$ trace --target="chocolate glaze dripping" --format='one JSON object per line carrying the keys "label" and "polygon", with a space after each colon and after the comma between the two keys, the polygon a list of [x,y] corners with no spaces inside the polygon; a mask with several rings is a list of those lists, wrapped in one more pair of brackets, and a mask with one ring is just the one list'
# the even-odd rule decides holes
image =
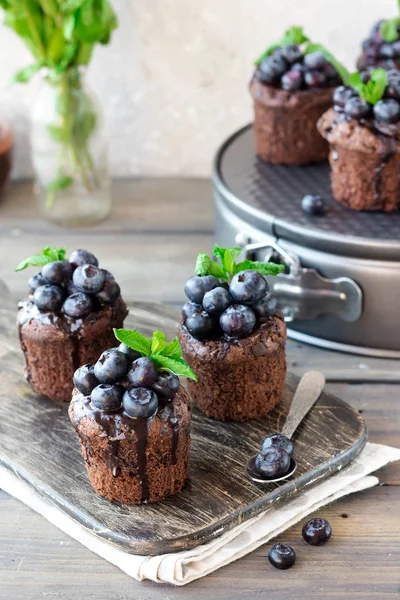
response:
{"label": "chocolate glaze dripping", "polygon": [[384,169],[391,159],[395,154],[397,149],[397,145],[395,140],[393,137],[389,137],[385,135],[380,135],[376,132],[383,145],[383,151],[381,154],[381,161],[379,166],[375,169],[374,176],[374,191],[373,204],[372,208],[379,208],[381,203],[381,192],[383,181]]}
{"label": "chocolate glaze dripping", "polygon": [[149,498],[149,490],[146,469],[147,456],[146,454],[147,444],[148,428],[149,418],[138,417],[133,420],[134,422],[133,426],[136,436],[136,445],[138,465],[137,464],[138,474],[138,479],[141,486],[141,501],[146,502]]}
{"label": "chocolate glaze dripping", "polygon": [[22,334],[22,326],[19,322],[18,325],[18,333],[20,344],[20,346],[24,356],[25,373],[25,377],[28,383],[31,383],[31,373],[28,359],[28,355],[26,347],[23,341]]}

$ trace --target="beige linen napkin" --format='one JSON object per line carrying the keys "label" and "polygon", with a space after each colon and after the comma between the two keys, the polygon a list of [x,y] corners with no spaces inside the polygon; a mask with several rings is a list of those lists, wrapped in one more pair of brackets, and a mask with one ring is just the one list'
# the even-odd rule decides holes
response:
{"label": "beige linen napkin", "polygon": [[140,581],[147,579],[160,583],[169,583],[177,585],[184,585],[244,556],[319,508],[341,497],[373,486],[378,483],[378,478],[369,475],[389,462],[400,460],[400,449],[368,443],[360,455],[348,466],[328,479],[302,492],[291,501],[280,506],[273,507],[227,532],[216,539],[188,551],[149,557],[129,554],[99,539],[94,535],[35,492],[14,473],[0,466],[0,488],[23,502],[66,533],[100,556],[118,567],[128,575]]}

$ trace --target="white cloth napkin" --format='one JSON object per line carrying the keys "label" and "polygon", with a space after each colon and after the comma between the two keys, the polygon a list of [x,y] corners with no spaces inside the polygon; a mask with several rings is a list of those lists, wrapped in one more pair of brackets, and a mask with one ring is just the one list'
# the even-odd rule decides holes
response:
{"label": "white cloth napkin", "polygon": [[160,583],[169,583],[177,585],[184,585],[246,555],[319,508],[343,496],[369,488],[378,483],[378,478],[369,474],[390,462],[400,460],[400,449],[368,443],[361,454],[348,466],[328,479],[302,492],[295,498],[286,504],[274,507],[239,525],[208,543],[199,546],[191,550],[149,557],[129,554],[99,539],[53,505],[40,496],[15,474],[0,466],[0,488],[21,501],[43,516],[49,521],[92,551],[118,567],[127,574],[139,581],[147,579]]}

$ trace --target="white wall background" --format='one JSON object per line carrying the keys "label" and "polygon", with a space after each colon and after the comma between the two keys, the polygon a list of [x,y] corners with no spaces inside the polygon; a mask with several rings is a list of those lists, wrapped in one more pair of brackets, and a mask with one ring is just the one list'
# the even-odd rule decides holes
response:
{"label": "white wall background", "polygon": [[[303,24],[311,39],[325,43],[348,67],[353,67],[360,43],[374,21],[381,17],[395,16],[397,2],[392,0],[270,0],[113,0],[121,23],[110,46],[98,48],[89,73],[92,87],[100,96],[111,127],[112,171],[115,176],[139,175],[208,175],[213,152],[225,136],[251,119],[251,105],[247,90],[247,84],[252,71],[252,60],[271,42],[279,38],[287,26]],[[11,120],[17,135],[15,177],[25,177],[31,174],[28,143],[29,131],[29,112],[39,82],[9,87],[9,81],[16,70],[31,63],[30,55],[15,34],[0,24],[0,114]]]}

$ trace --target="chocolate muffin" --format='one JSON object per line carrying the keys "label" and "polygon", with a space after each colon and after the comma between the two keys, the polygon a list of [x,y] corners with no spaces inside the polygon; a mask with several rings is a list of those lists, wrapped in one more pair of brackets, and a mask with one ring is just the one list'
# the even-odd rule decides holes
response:
{"label": "chocolate muffin", "polygon": [[13,138],[11,130],[7,123],[3,122],[0,122],[0,198],[8,180],[11,169],[11,158],[12,152]]}
{"label": "chocolate muffin", "polygon": [[190,443],[191,409],[187,394],[180,384],[178,374],[195,375],[181,359],[182,353],[177,339],[167,345],[164,337],[160,342],[160,332],[156,332],[151,341],[137,333],[118,329],[116,336],[130,343],[130,347],[124,344],[104,352],[95,365],[86,365],[77,370],[74,376],[75,388],[69,410],[69,415],[78,435],[90,482],[96,493],[110,500],[130,504],[159,501],[181,490],[188,476]]}
{"label": "chocolate muffin", "polygon": [[[362,211],[375,211],[380,210],[388,212],[398,210],[400,201],[400,182],[399,178],[400,162],[400,72],[394,71],[386,72],[380,69],[362,76],[365,82],[357,86],[359,91],[353,88],[340,86],[334,93],[335,106],[322,116],[317,126],[321,134],[330,144],[330,154],[331,178],[333,195],[337,201],[355,210]],[[375,79],[376,94],[368,95],[365,85]],[[384,74],[385,80],[378,89],[377,82]]]}
{"label": "chocolate muffin", "polygon": [[362,43],[362,52],[357,61],[357,68],[361,71],[368,70],[379,67],[387,70],[396,69],[400,69],[400,24],[399,19],[389,19],[385,20],[380,20],[374,24],[368,37]]}
{"label": "chocolate muffin", "polygon": [[208,263],[201,259],[204,255],[199,255],[196,271],[197,275],[186,281],[185,290],[189,300],[183,307],[179,335],[185,360],[197,374],[198,382],[188,381],[188,390],[193,400],[206,415],[221,420],[241,421],[263,416],[281,400],[285,384],[286,366],[285,353],[286,325],[277,311],[277,300],[270,293],[265,275],[277,275],[284,267],[270,263],[253,262],[249,260],[236,264],[235,259],[240,253],[240,248],[223,249],[216,245],[213,252],[221,259],[221,265],[208,258]]}
{"label": "chocolate muffin", "polygon": [[80,365],[97,360],[103,350],[116,343],[112,329],[121,327],[128,312],[120,294],[120,287],[109,272],[99,268],[97,259],[90,253],[85,250],[78,250],[72,253],[68,261],[65,261],[65,249],[45,248],[42,254],[31,257],[18,266],[16,270],[22,270],[28,266],[41,265],[43,269],[29,279],[29,296],[27,300],[20,302],[17,322],[20,342],[24,357],[24,368],[26,379],[37,393],[59,401],[70,401],[73,387],[72,379],[75,371]]}
{"label": "chocolate muffin", "polygon": [[[274,164],[299,165],[326,160],[329,152],[327,143],[319,134],[316,128],[316,124],[321,115],[331,106],[333,89],[340,83],[341,79],[335,67],[321,51],[311,51],[317,46],[291,43],[285,43],[290,37],[287,32],[282,42],[268,49],[256,63],[257,67],[250,85],[250,92],[254,101],[254,130],[256,153],[263,160]],[[302,35],[299,39],[305,43],[309,39]]]}

